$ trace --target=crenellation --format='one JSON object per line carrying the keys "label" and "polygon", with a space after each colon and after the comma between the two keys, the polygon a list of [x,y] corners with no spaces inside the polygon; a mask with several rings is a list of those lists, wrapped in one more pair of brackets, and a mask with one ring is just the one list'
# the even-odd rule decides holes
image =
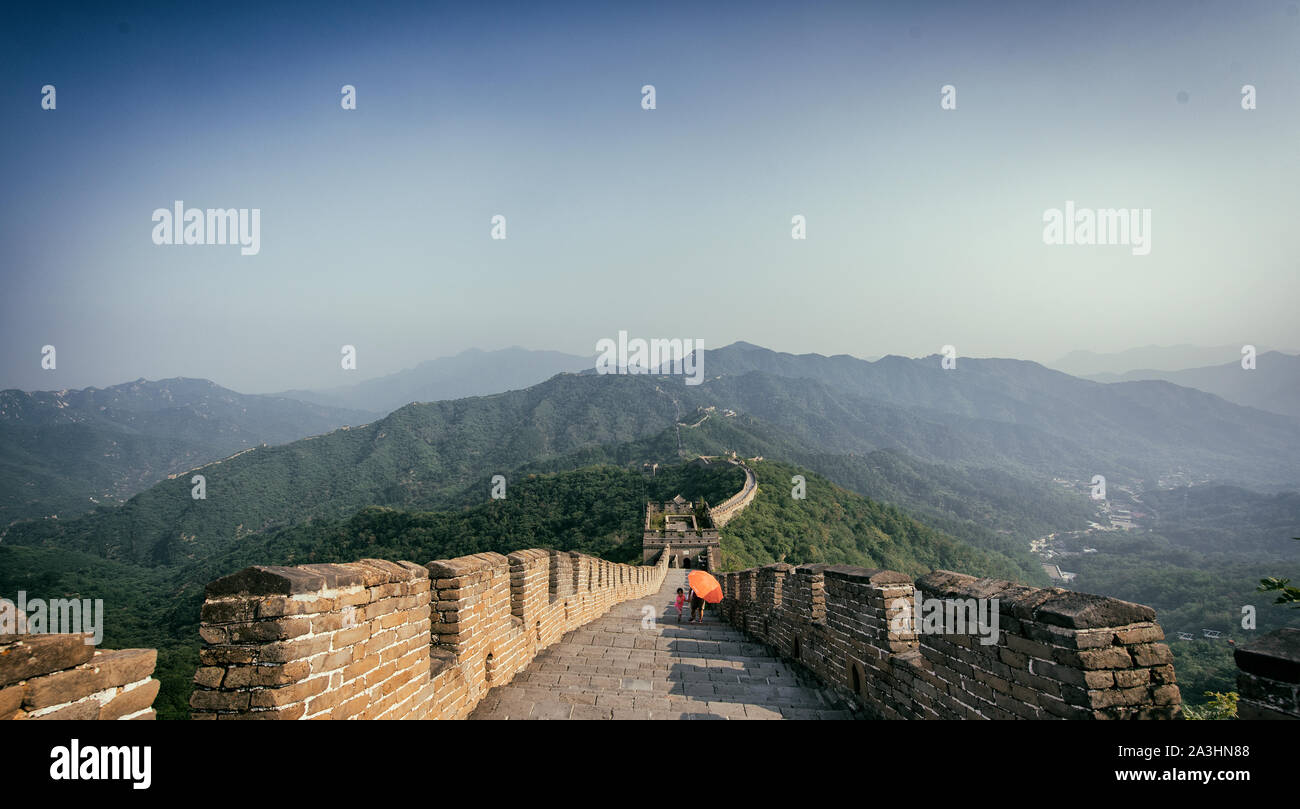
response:
{"label": "crenellation", "polygon": [[[200,612],[202,647],[190,702],[193,719],[463,719],[496,687],[511,683],[542,650],[626,600],[660,592],[673,554],[663,552],[652,566],[620,565],[578,553],[528,549],[507,554],[485,553],[421,564],[382,561],[249,568],[210,583]],[[775,564],[717,575],[725,596],[717,608],[723,619],[810,671],[829,689],[880,718],[1009,719],[1178,719],[1182,704],[1172,657],[1153,609],[1099,596],[938,571],[913,580],[899,572],[840,566]],[[157,654],[151,650],[94,651],[81,636],[42,635],[0,637],[0,718],[150,719],[159,684],[151,677]],[[1242,718],[1300,718],[1300,630],[1283,630],[1236,650]]]}
{"label": "crenellation", "polygon": [[342,564],[249,568],[209,584],[199,632],[205,643],[194,679],[191,710],[193,718],[315,719],[464,718],[492,688],[509,683],[540,651],[622,601],[656,592],[663,583],[667,555],[648,568],[617,564],[576,553],[529,549],[508,554],[482,553],[420,565],[373,560]]}
{"label": "crenellation", "polygon": [[[797,660],[831,688],[851,695],[868,711],[881,718],[1175,718],[1181,703],[1168,648],[1150,607],[1067,590],[1033,588],[1003,580],[983,579],[940,570],[913,581],[901,573],[846,566],[801,565],[788,572],[762,568],[725,575],[723,615],[726,620],[774,646],[783,655]],[[988,626],[968,621],[970,606],[992,607],[996,598],[997,614],[987,613]],[[938,601],[929,619],[936,627],[921,621],[916,607],[924,598]]]}

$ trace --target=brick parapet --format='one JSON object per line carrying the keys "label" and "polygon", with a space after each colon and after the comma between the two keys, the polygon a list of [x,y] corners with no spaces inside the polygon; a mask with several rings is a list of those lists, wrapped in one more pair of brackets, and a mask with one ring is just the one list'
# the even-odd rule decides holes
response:
{"label": "brick parapet", "polygon": [[369,559],[349,564],[249,568],[209,584],[199,630],[204,643],[190,703],[193,719],[458,718],[466,716],[492,687],[509,682],[542,649],[622,601],[658,592],[666,572],[667,558],[647,567],[615,564],[581,554],[531,549],[508,554],[484,553],[420,564]]}
{"label": "brick parapet", "polygon": [[[938,570],[915,581],[898,572],[846,566],[807,565],[795,567],[773,566],[724,574],[723,618],[809,669],[831,688],[852,695],[869,713],[882,718],[1173,718],[1179,716],[1181,700],[1168,647],[1151,608],[1094,595],[1056,589],[1043,589]],[[955,608],[997,598],[997,641],[985,644],[991,633],[958,621],[965,615]],[[943,604],[928,624],[916,617],[917,595]]]}
{"label": "brick parapet", "polygon": [[0,634],[0,720],[11,719],[53,720],[64,719],[87,720],[154,719],[153,703],[159,690],[159,681],[153,678],[157,653],[151,649],[97,650],[88,641],[87,634]]}
{"label": "brick parapet", "polygon": [[710,520],[716,528],[720,528],[724,526],[749,504],[757,494],[758,490],[757,478],[752,470],[747,466],[736,461],[728,461],[741,467],[745,474],[745,481],[740,491],[716,507],[709,509]]}

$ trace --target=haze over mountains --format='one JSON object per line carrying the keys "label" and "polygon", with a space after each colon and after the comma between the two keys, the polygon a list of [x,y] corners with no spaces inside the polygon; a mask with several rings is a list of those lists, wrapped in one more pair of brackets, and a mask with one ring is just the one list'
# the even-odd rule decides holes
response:
{"label": "haze over mountains", "polygon": [[352,385],[320,390],[290,390],[277,395],[326,406],[369,411],[377,415],[384,415],[408,403],[447,400],[478,396],[529,387],[562,372],[576,372],[592,367],[594,359],[555,351],[534,350],[512,347],[496,351],[468,350],[456,355],[423,362],[413,368]]}
{"label": "haze over mountains", "polygon": [[[1121,375],[1137,369],[1150,369],[1164,371],[1177,371],[1185,369],[1219,365],[1240,360],[1242,345],[1228,345],[1211,347],[1188,345],[1164,346],[1151,345],[1112,353],[1102,353],[1084,350],[1073,351],[1053,362],[1045,363],[1049,367],[1075,376],[1088,377],[1105,374]],[[1274,350],[1268,347],[1256,346],[1257,353],[1262,354]]]}
{"label": "haze over mountains", "polygon": [[1235,403],[1300,418],[1300,356],[1271,351],[1257,355],[1255,369],[1243,369],[1239,361],[1205,367],[1168,371],[1148,369],[1133,370],[1120,374],[1096,374],[1087,378],[1102,382],[1112,382],[1142,380],[1164,380],[1181,386],[1209,392]]}
{"label": "haze over mountains", "polygon": [[[203,582],[246,565],[442,556],[513,548],[518,541],[634,558],[643,499],[680,484],[689,496],[719,497],[730,483],[725,469],[694,478],[678,464],[698,455],[763,456],[761,500],[724,529],[724,559],[746,564],[819,560],[919,570],[935,565],[1047,585],[1029,541],[1049,534],[1083,532],[1099,517],[1085,487],[1094,474],[1105,474],[1116,498],[1136,493],[1162,533],[1136,542],[1089,536],[1105,553],[1076,563],[1096,590],[1180,611],[1177,626],[1208,625],[1260,578],[1296,556],[1286,526],[1300,523],[1300,419],[1249,407],[1159,379],[1102,384],[1019,360],[960,358],[952,371],[927,358],[790,355],[742,342],[703,353],[704,384],[687,386],[683,375],[596,375],[590,360],[549,352],[472,352],[331,394],[327,400],[374,405],[430,390],[481,389],[492,381],[523,386],[491,394],[406,404],[382,416],[279,397],[241,395],[202,380],[139,381],[103,390],[0,394],[0,455],[7,525],[0,529],[0,586],[105,595],[133,607],[117,641],[165,648],[165,697],[181,714],[196,653],[194,622]],[[1215,588],[1207,569],[1232,570],[1210,603],[1188,606],[1187,587]],[[195,467],[207,480],[207,499],[193,500],[189,476],[166,477]],[[809,501],[791,502],[787,481],[796,473],[809,479]],[[490,477],[507,476],[507,501],[489,500]],[[640,474],[645,462],[672,471],[658,484]]]}
{"label": "haze over mountains", "polygon": [[271,396],[238,394],[206,380],[177,378],[151,382],[142,379],[102,389],[29,392],[0,390],[0,526],[17,518],[79,513],[98,504],[119,502],[165,477],[261,444],[282,444],[348,424],[361,424],[370,419],[369,414]]}
{"label": "haze over mountains", "polygon": [[[791,355],[742,342],[704,353],[705,385],[684,386],[680,377],[597,376],[589,358],[544,351],[467,352],[335,391],[293,393],[316,401],[234,393],[205,380],[138,381],[100,390],[0,394],[0,474],[5,475],[0,511],[2,521],[59,513],[66,518],[101,503],[115,503],[171,475],[264,443],[274,445],[373,421],[372,435],[402,435],[400,455],[418,462],[405,471],[386,463],[360,476],[385,490],[411,486],[412,474],[456,486],[485,471],[487,461],[507,467],[613,442],[636,440],[667,430],[680,415],[714,405],[750,415],[781,434],[788,451],[862,453],[891,449],[922,462],[959,467],[995,467],[1024,476],[1085,480],[1102,473],[1112,480],[1222,481],[1270,491],[1300,487],[1300,431],[1297,419],[1232,404],[1228,398],[1284,409],[1296,384],[1299,359],[1275,353],[1262,355],[1256,372],[1228,366],[1172,375],[1220,391],[1225,398],[1158,380],[1099,384],[1018,360],[960,358],[956,369],[943,371],[937,357],[914,359],[889,356],[873,362],[848,356]],[[518,386],[489,396],[442,399],[378,416],[368,410],[450,391],[488,391],[501,386]],[[349,488],[357,459],[338,468],[331,491]],[[307,450],[284,448],[289,456],[357,438],[326,436]],[[432,450],[460,459],[453,469],[427,455]],[[225,469],[263,460],[260,456],[233,460]],[[336,408],[327,402],[354,403],[359,409]],[[406,504],[396,495],[372,502]],[[549,378],[566,369],[585,372]]]}
{"label": "haze over mountains", "polygon": [[[1236,405],[1206,393],[1158,381],[1099,384],[1019,360],[960,358],[955,369],[942,370],[938,357],[911,359],[890,356],[873,363],[846,356],[790,355],[740,342],[705,354],[706,388],[721,402],[791,430],[813,446],[833,436],[835,445],[850,449],[896,447],[920,458],[961,465],[983,460],[985,464],[1083,480],[1111,469],[1108,477],[1218,479],[1289,488],[1300,485],[1300,420]],[[772,380],[805,380],[796,391]]]}
{"label": "haze over mountains", "polygon": [[167,477],[262,444],[275,445],[373,421],[412,401],[448,400],[527,387],[560,372],[591,367],[591,359],[550,351],[529,351],[515,347],[498,351],[469,350],[455,356],[428,361],[406,371],[332,390],[260,395],[237,393],[207,380],[183,378],[149,381],[142,379],[101,389],[26,392],[15,390],[0,391],[0,525],[18,519],[58,514],[66,518],[103,504],[117,503]]}
{"label": "haze over mountains", "polygon": [[[191,553],[190,544],[219,545],[238,536],[316,518],[339,518],[367,505],[425,509],[449,506],[468,487],[509,470],[569,468],[597,462],[675,461],[686,429],[674,426],[711,407],[743,413],[755,426],[731,436],[734,450],[777,448],[789,459],[862,455],[885,450],[963,474],[996,469],[1017,481],[1088,480],[1101,473],[1113,484],[1140,486],[1213,481],[1270,490],[1300,489],[1300,420],[1232,404],[1210,394],[1156,380],[1105,384],[1079,379],[1026,361],[960,358],[957,369],[943,371],[937,358],[886,357],[874,363],[849,357],[795,356],[741,343],[704,353],[705,385],[685,385],[681,376],[561,374],[526,389],[455,400],[410,404],[364,426],[249,451],[205,468],[209,499],[196,508],[187,479],[164,480],[118,508],[101,509],[79,520],[15,525],[7,541],[73,544],[119,558],[158,565]],[[340,412],[318,411],[323,422]]]}

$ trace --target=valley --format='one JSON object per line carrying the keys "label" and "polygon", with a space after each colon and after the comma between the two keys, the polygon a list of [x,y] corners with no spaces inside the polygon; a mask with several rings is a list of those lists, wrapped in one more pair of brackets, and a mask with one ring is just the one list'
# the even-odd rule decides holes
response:
{"label": "valley", "polygon": [[[615,561],[640,561],[640,524],[646,503],[681,496],[720,504],[747,487],[741,466],[691,463],[694,458],[748,457],[759,495],[721,528],[721,567],[735,570],[774,562],[848,564],[897,570],[914,577],[939,568],[1113,596],[1155,606],[1171,638],[1193,633],[1195,641],[1170,640],[1192,694],[1230,686],[1231,646],[1202,636],[1205,628],[1231,638],[1243,604],[1258,603],[1259,631],[1295,620],[1253,592],[1259,579],[1296,566],[1295,548],[1280,538],[1300,520],[1300,497],[1282,483],[1269,493],[1265,475],[1276,484],[1299,472],[1279,457],[1300,444],[1300,428],[1280,415],[1243,446],[1216,439],[1165,441],[1147,426],[1155,419],[1206,436],[1232,418],[1255,418],[1258,413],[1191,390],[1147,390],[1147,383],[1097,384],[1012,361],[962,361],[960,373],[923,360],[795,357],[740,343],[702,355],[708,378],[697,387],[674,375],[563,373],[522,389],[469,398],[409,404],[372,420],[285,442],[246,446],[207,462],[177,465],[121,504],[107,503],[81,513],[13,521],[0,532],[0,590],[101,597],[111,606],[104,631],[109,644],[160,648],[161,716],[183,716],[197,647],[196,621],[203,583],[249,565],[436,558],[526,546],[580,551]],[[1089,485],[1098,469],[1107,472],[1107,498],[1093,500]],[[191,498],[190,473],[206,476],[207,499]],[[508,478],[508,497],[490,499],[492,476]],[[806,479],[805,498],[790,496],[795,475]]]}

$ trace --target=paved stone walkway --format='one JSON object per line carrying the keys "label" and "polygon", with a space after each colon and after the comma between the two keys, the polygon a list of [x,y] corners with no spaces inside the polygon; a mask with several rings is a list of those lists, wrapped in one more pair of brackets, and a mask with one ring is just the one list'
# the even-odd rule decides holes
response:
{"label": "paved stone walkway", "polygon": [[[469,719],[858,719],[848,706],[824,693],[814,679],[773,656],[769,647],[751,641],[730,626],[720,623],[715,609],[706,610],[705,624],[678,623],[676,608],[667,607],[678,587],[685,587],[685,570],[668,570],[662,590],[656,596],[623,602],[595,621],[572,632],[540,654],[507,685],[491,689]],[[655,607],[656,621],[654,628],[642,628],[643,605]]]}

